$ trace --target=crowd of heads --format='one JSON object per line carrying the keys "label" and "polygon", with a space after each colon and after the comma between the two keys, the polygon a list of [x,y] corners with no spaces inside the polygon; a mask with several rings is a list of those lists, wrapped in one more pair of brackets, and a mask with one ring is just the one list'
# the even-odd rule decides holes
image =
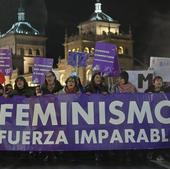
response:
{"label": "crowd of heads", "polygon": [[[76,74],[72,74],[66,79],[64,87],[56,77],[55,73],[53,71],[49,71],[45,73],[45,79],[44,84],[40,85],[40,84],[33,88],[29,87],[27,82],[25,78],[22,76],[18,76],[15,81],[14,88],[11,84],[7,84],[4,86],[0,84],[0,96],[10,97],[18,95],[21,96],[40,96],[50,94],[75,94],[84,93],[88,94],[97,93],[101,94],[118,93],[132,93],[137,92],[137,90],[135,86],[130,82],[129,81],[129,74],[125,71],[121,71],[120,75],[117,78],[117,83],[113,84],[112,85],[110,89],[101,72],[97,71],[93,72],[91,80],[84,86],[82,84],[80,78]],[[152,85],[148,87],[149,88],[144,91],[147,92],[157,93],[162,92],[169,92],[169,87],[165,87],[163,82],[163,78],[160,76],[155,76],[153,79]]]}

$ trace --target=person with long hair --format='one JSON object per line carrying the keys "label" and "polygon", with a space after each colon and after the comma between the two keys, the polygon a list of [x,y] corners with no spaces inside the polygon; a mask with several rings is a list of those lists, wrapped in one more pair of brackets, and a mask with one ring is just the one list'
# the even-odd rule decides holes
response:
{"label": "person with long hair", "polygon": [[85,93],[89,94],[96,93],[103,94],[107,94],[109,93],[108,90],[107,86],[105,85],[104,80],[101,74],[101,72],[94,72],[91,79],[90,83],[86,86],[85,87]]}
{"label": "person with long hair", "polygon": [[28,86],[28,84],[26,80],[23,76],[18,76],[15,81],[13,93],[12,91],[11,96],[16,96],[16,95],[20,96],[24,96],[28,97],[33,96],[33,92]]}
{"label": "person with long hair", "polygon": [[[85,93],[90,95],[91,94],[109,94],[108,89],[104,82],[104,79],[101,73],[102,72],[96,71],[95,73],[94,71],[90,82],[86,87],[85,85]],[[99,160],[103,159],[104,156],[104,152],[102,151],[96,151],[92,152],[88,152],[90,156],[91,155],[93,156],[95,161],[99,161]]]}
{"label": "person with long hair", "polygon": [[45,82],[41,87],[42,95],[51,94],[58,93],[56,92],[60,91],[63,87],[57,79],[55,73],[52,71],[48,71],[47,73],[46,71],[45,78]]}

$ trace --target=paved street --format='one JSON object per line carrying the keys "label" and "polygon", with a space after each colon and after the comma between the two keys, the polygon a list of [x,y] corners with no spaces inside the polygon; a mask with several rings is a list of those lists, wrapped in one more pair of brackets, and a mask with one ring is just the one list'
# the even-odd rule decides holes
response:
{"label": "paved street", "polygon": [[107,159],[96,161],[91,159],[85,158],[87,159],[72,160],[68,159],[49,159],[47,160],[43,158],[41,159],[32,158],[24,156],[20,156],[15,153],[15,157],[11,157],[11,154],[4,153],[3,157],[1,152],[1,158],[0,169],[50,169],[56,169],[54,168],[61,169],[76,169],[74,168],[81,169],[131,169],[170,169],[170,162],[164,161],[153,161],[137,159],[125,160],[119,161],[112,159]]}

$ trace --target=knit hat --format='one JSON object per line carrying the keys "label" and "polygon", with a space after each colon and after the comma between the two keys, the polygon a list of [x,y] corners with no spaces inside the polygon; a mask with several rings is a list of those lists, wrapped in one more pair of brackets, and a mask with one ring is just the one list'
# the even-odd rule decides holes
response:
{"label": "knit hat", "polygon": [[125,80],[125,84],[128,83],[129,77],[128,73],[126,71],[122,71],[120,74],[120,78]]}

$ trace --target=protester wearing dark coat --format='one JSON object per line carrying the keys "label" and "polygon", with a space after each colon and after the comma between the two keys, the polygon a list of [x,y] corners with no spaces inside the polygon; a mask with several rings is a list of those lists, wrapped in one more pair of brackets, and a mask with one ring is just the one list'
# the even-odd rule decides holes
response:
{"label": "protester wearing dark coat", "polygon": [[54,73],[55,72],[49,71],[45,74],[45,83],[42,85],[41,90],[43,95],[49,94],[53,94],[56,93],[62,89],[63,89],[63,87],[57,79]]}
{"label": "protester wearing dark coat", "polygon": [[29,97],[34,95],[32,90],[28,87],[28,84],[26,80],[23,76],[20,76],[16,78],[13,93],[12,91],[11,96],[24,96]]}
{"label": "protester wearing dark coat", "polygon": [[161,93],[166,91],[166,89],[163,85],[163,80],[161,76],[155,76],[155,78],[153,80],[153,84],[152,85],[148,87],[149,88],[145,90],[145,93]]}
{"label": "protester wearing dark coat", "polygon": [[[104,80],[102,76],[101,77],[101,72],[94,72],[91,79],[90,83],[85,87],[85,93],[88,94],[107,94],[109,93],[108,90],[107,86],[104,84]],[[97,161],[101,160],[103,158],[104,154],[104,152],[102,151],[95,151],[94,153],[92,152],[88,152],[90,156],[91,153],[94,157],[94,160]]]}
{"label": "protester wearing dark coat", "polygon": [[85,87],[85,93],[90,93],[88,94],[92,93],[96,93],[105,94],[109,93],[108,90],[108,88],[104,83],[103,77],[102,77],[100,72],[95,72],[92,76],[91,82]]}
{"label": "protester wearing dark coat", "polygon": [[[155,79],[154,77],[152,85],[148,87],[149,88],[145,90],[145,93],[165,93],[168,88],[166,89],[163,85],[163,78],[160,76],[155,76]],[[147,155],[148,158],[153,159],[160,160],[164,160],[165,157],[167,153],[166,151],[161,149],[156,149],[158,150],[152,150],[152,151],[150,150]]]}

